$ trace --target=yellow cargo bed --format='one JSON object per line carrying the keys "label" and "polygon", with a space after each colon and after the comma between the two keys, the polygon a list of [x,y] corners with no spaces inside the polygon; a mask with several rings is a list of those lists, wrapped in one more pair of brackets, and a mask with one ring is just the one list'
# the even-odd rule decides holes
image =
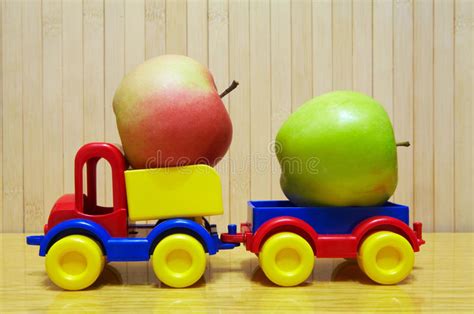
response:
{"label": "yellow cargo bed", "polygon": [[137,220],[158,219],[178,217],[194,217],[215,215],[219,215],[223,213],[222,192],[220,177],[214,168],[206,165],[191,165],[192,166],[133,170],[129,170],[125,171],[125,176],[128,206],[128,212],[130,220]]}

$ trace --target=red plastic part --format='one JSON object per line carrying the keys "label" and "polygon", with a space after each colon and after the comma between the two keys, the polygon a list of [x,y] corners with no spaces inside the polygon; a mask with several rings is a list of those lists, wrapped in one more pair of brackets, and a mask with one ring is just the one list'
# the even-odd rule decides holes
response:
{"label": "red plastic part", "polygon": [[425,242],[422,237],[422,223],[420,222],[414,222],[413,227],[413,231],[414,229],[417,239],[418,243],[420,246],[424,244],[425,244]]}
{"label": "red plastic part", "polygon": [[245,223],[241,223],[240,228],[241,232],[239,233],[234,234],[224,233],[221,234],[221,241],[227,243],[246,243],[247,251],[250,246],[248,245],[247,244],[251,242],[253,236],[251,230],[251,224],[247,222]]}
{"label": "red plastic part", "polygon": [[113,197],[113,202],[114,210],[120,208],[126,208],[127,204],[126,199],[126,195],[124,173],[126,169],[126,161],[121,151],[114,144],[99,142],[95,142],[84,145],[80,148],[76,155],[75,162],[75,183],[76,209],[80,212],[83,208],[83,180],[82,169],[87,161],[87,174],[88,198],[91,203],[96,205],[96,166],[99,160],[102,158],[106,159],[110,164],[112,171]]}
{"label": "red plastic part", "polygon": [[[54,205],[48,220],[48,224],[44,227],[46,233],[54,226],[66,220],[79,218],[93,221],[101,225],[114,237],[128,237],[127,216],[127,206],[124,173],[127,167],[125,159],[121,151],[113,144],[98,142],[83,145],[76,154],[75,165],[75,194],[68,194],[61,197]],[[98,162],[102,157],[109,162],[112,170],[113,200],[113,208],[97,206],[96,178],[96,167]],[[83,167],[87,163],[87,195],[83,195]]]}
{"label": "red plastic part", "polygon": [[314,229],[308,224],[302,220],[294,217],[286,216],[281,216],[269,220],[262,225],[258,229],[255,233],[253,237],[252,243],[246,243],[246,246],[250,246],[250,251],[254,253],[259,253],[262,246],[266,239],[272,235],[281,232],[292,232],[297,234],[305,238],[315,251],[315,242],[318,236]]}
{"label": "red plastic part", "polygon": [[391,231],[399,234],[405,237],[409,241],[412,246],[414,251],[417,252],[419,251],[419,243],[415,231],[411,229],[408,225],[397,219],[391,217],[384,216],[375,217],[369,218],[362,222],[354,229],[352,234],[357,238],[357,242],[358,246],[356,248],[357,250],[361,240],[369,233],[376,231]]}
{"label": "red plastic part", "polygon": [[249,251],[255,253],[259,253],[263,244],[271,235],[281,232],[293,232],[305,238],[312,247],[316,257],[339,258],[356,258],[359,247],[365,237],[373,232],[382,230],[395,232],[405,237],[411,244],[415,252],[419,251],[419,246],[424,244],[421,231],[422,227],[421,223],[415,222],[413,230],[400,220],[386,216],[381,216],[369,218],[365,220],[355,227],[352,234],[317,234],[311,226],[302,220],[294,217],[284,216],[272,219],[263,224],[254,234],[251,233],[250,224],[246,223],[241,225],[241,232],[236,234],[222,234],[220,239],[224,242],[239,243],[244,243]]}
{"label": "red plastic part", "polygon": [[357,238],[351,234],[346,235],[321,235],[318,237],[316,245],[317,249],[316,257],[335,258],[355,258],[357,255]]}

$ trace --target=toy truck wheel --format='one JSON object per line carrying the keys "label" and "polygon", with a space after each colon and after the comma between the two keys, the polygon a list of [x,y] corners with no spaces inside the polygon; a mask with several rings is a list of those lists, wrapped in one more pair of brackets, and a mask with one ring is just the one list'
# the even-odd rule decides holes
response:
{"label": "toy truck wheel", "polygon": [[314,265],[314,254],[311,246],[305,239],[295,233],[287,232],[281,232],[272,236],[265,242],[259,255],[260,266],[269,280],[278,285],[283,286],[295,286],[305,281],[311,275]]}
{"label": "toy truck wheel", "polygon": [[365,272],[368,277],[374,281],[381,284],[395,284],[406,278],[410,273],[414,264],[414,252],[410,243],[402,236],[393,232],[381,231],[368,236],[364,241],[360,247],[357,260],[361,270]]}
{"label": "toy truck wheel", "polygon": [[180,288],[190,286],[199,280],[204,273],[206,265],[206,253],[201,243],[192,236],[185,234],[173,234],[160,241],[154,250],[152,257],[152,263],[154,271],[160,281],[171,287]]}
{"label": "toy truck wheel", "polygon": [[79,235],[71,235],[61,239],[52,245],[47,254],[45,260],[47,273],[52,282],[63,289],[70,290],[79,290],[87,288],[95,282],[101,273],[105,264],[105,260],[101,248],[97,242],[87,236]]}

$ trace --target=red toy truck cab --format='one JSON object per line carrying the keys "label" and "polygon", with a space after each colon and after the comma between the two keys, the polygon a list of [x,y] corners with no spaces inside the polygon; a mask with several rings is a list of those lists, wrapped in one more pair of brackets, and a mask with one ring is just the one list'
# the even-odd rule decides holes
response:
{"label": "red toy truck cab", "polygon": [[[72,219],[87,219],[97,223],[104,227],[113,237],[127,237],[128,233],[127,220],[127,204],[125,187],[124,172],[127,168],[127,164],[125,158],[119,148],[112,144],[107,143],[98,142],[85,145],[77,152],[75,160],[75,194],[68,194],[64,195],[57,200],[52,209],[47,223],[44,227],[44,233],[47,234],[49,230],[61,222]],[[101,158],[105,159],[109,163],[112,170],[113,194],[113,207],[104,207],[97,205],[96,176],[96,171],[97,163]],[[83,169],[86,164],[87,194],[84,194],[83,183]]]}

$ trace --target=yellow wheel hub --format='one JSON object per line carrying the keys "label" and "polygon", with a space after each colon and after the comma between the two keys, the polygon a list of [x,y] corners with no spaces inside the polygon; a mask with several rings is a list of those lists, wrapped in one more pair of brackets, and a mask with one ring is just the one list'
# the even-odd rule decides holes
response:
{"label": "yellow wheel hub", "polygon": [[381,249],[380,250],[377,254],[376,257],[376,263],[378,267],[386,271],[389,271],[396,268],[400,264],[401,260],[401,258],[400,254],[396,248],[389,246],[390,247],[385,247]]}
{"label": "yellow wheel hub", "polygon": [[301,259],[297,251],[293,249],[287,249],[289,248],[281,250],[277,255],[276,258],[276,266],[281,270],[285,272],[290,272],[298,268],[301,263]]}
{"label": "yellow wheel hub", "polygon": [[87,261],[85,257],[81,254],[77,252],[68,252],[60,259],[60,263],[61,267],[64,272],[73,276],[79,275],[80,274],[84,272],[87,268]]}
{"label": "yellow wheel hub", "polygon": [[166,262],[170,270],[176,273],[184,273],[190,269],[193,261],[192,258],[188,252],[184,250],[173,250],[168,256]]}

